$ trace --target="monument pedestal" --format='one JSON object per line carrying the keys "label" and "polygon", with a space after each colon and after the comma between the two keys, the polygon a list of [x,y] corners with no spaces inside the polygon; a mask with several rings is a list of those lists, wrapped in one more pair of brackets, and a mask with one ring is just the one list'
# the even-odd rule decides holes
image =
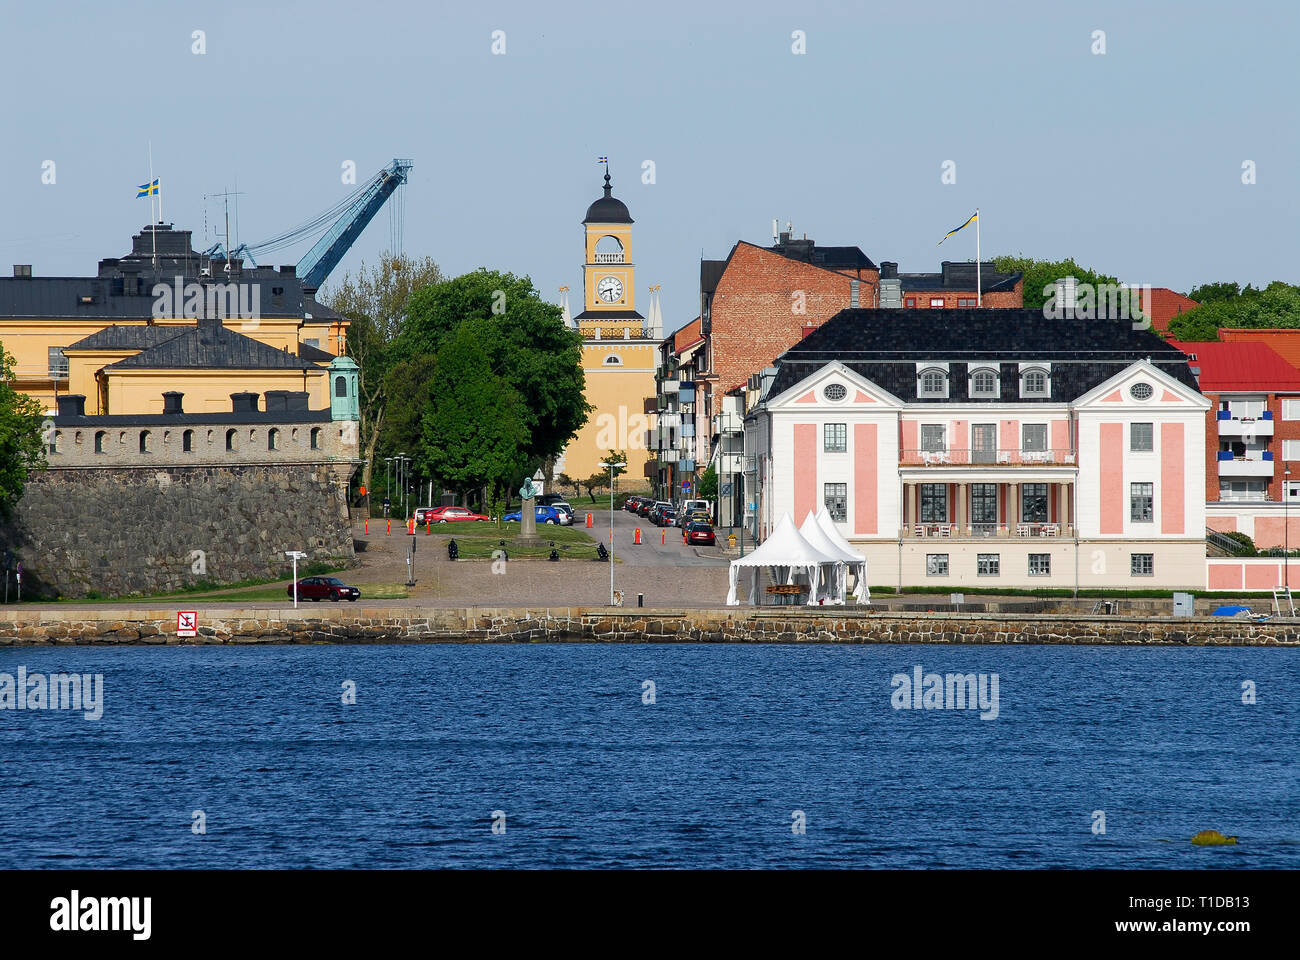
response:
{"label": "monument pedestal", "polygon": [[513,541],[516,545],[532,547],[543,545],[544,541],[537,536],[536,525],[535,498],[524,498],[521,509],[521,530],[519,536]]}

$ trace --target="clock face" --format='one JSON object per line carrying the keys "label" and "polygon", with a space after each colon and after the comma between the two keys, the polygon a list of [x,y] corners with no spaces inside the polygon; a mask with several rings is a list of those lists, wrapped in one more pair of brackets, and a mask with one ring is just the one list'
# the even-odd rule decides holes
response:
{"label": "clock face", "polygon": [[622,299],[624,290],[622,283],[616,277],[610,276],[599,279],[596,289],[597,296],[606,302],[612,303]]}

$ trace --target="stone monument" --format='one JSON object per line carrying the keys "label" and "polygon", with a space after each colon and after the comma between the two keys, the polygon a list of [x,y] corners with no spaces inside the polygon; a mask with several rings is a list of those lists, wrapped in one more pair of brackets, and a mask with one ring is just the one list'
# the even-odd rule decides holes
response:
{"label": "stone monument", "polygon": [[536,500],[539,490],[533,479],[528,477],[518,492],[522,501],[520,516],[521,522],[520,535],[516,538],[515,543],[524,546],[540,546],[543,542],[536,534],[536,514],[535,510]]}

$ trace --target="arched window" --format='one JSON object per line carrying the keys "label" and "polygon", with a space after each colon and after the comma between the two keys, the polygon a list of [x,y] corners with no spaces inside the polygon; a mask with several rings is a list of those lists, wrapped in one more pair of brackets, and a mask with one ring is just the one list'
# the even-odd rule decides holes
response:
{"label": "arched window", "polygon": [[101,454],[105,453],[105,441],[108,434],[104,431],[96,431],[94,441],[95,454]]}
{"label": "arched window", "polygon": [[320,440],[321,428],[317,427],[311,429],[310,438],[310,443],[311,449],[320,449]]}
{"label": "arched window", "polygon": [[347,389],[347,381],[345,376],[337,376],[335,382],[335,396],[337,397],[344,398],[348,396]]}
{"label": "arched window", "polygon": [[61,445],[62,435],[61,431],[54,431],[51,436],[48,449],[50,454],[55,454],[60,452],[59,448]]}
{"label": "arched window", "polygon": [[601,236],[596,245],[594,262],[601,263],[624,263],[624,249],[622,243],[615,237],[611,235]]}
{"label": "arched window", "polygon": [[621,358],[615,354],[610,354],[605,357],[603,363],[610,366],[623,364]]}
{"label": "arched window", "polygon": [[1046,370],[1039,368],[1031,368],[1022,372],[1022,397],[1046,397],[1050,394],[1049,378]]}
{"label": "arched window", "polygon": [[276,428],[271,428],[268,432],[268,442],[267,447],[269,451],[274,451],[279,449],[279,430]]}
{"label": "arched window", "polygon": [[150,447],[151,433],[147,430],[140,431],[139,440],[139,452],[142,454],[146,454],[150,452]]}
{"label": "arched window", "polygon": [[193,448],[193,441],[194,431],[191,429],[186,429],[182,435],[182,440],[183,452],[192,452]]}
{"label": "arched window", "polygon": [[975,397],[996,397],[998,393],[998,376],[992,369],[980,368],[972,372],[970,378],[970,396]]}
{"label": "arched window", "polygon": [[929,398],[946,398],[948,393],[947,383],[948,379],[947,372],[939,368],[927,368],[920,373],[918,396]]}
{"label": "arched window", "polygon": [[225,448],[227,452],[235,452],[237,448],[237,430],[233,428],[226,430]]}

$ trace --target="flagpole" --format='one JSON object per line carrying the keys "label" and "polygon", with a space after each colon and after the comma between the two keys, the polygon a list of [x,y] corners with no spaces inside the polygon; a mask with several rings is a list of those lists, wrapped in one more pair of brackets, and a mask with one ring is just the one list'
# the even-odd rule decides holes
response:
{"label": "flagpole", "polygon": [[977,307],[982,306],[981,262],[980,241],[980,228],[979,207],[976,211],[977,237]]}
{"label": "flagpole", "polygon": [[[149,142],[149,184],[151,204],[151,218],[155,216],[154,207],[154,193],[152,189],[153,179],[152,157],[151,140]],[[154,270],[157,271],[156,232],[156,219],[151,225],[152,249],[152,262]]]}

